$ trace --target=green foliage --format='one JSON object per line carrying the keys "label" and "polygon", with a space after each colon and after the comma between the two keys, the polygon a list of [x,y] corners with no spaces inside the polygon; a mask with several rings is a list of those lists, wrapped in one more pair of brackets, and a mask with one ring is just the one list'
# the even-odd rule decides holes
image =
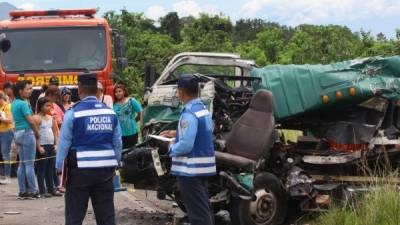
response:
{"label": "green foliage", "polygon": [[129,66],[122,71],[117,71],[116,81],[120,80],[128,83],[130,93],[141,99],[144,89],[144,69],[147,64],[155,65],[159,74],[172,56],[178,53],[186,51],[229,52],[239,53],[243,58],[252,59],[260,66],[272,64],[304,64],[329,63],[361,57],[380,55],[386,56],[400,54],[400,29],[396,29],[396,39],[389,39],[381,33],[374,37],[367,31],[353,32],[348,27],[332,25],[320,26],[303,24],[293,28],[279,25],[278,23],[269,22],[259,19],[239,19],[234,25],[229,18],[223,15],[214,15],[202,14],[197,18],[191,16],[179,18],[177,12],[171,12],[157,21],[145,17],[143,13],[132,13],[123,8],[120,13],[110,12],[105,13],[104,17],[108,20],[111,28],[119,30],[125,37],[125,51]]}
{"label": "green foliage", "polygon": [[324,214],[317,219],[316,225],[393,225],[400,224],[400,216],[399,212],[400,208],[400,194],[396,187],[388,185],[377,187],[372,191],[365,195],[361,200],[358,209],[350,209],[349,207],[337,208],[332,208],[329,212]]}
{"label": "green foliage", "polygon": [[160,19],[160,32],[164,34],[168,34],[169,35],[174,39],[175,43],[177,43],[181,40],[180,33],[181,29],[180,22],[178,15],[176,12],[170,12],[165,16],[161,18]]}
{"label": "green foliage", "polygon": [[242,43],[237,46],[236,48],[236,52],[238,52],[241,56],[242,57],[247,59],[251,59],[255,60],[256,64],[259,65],[267,65],[267,58],[263,50],[258,47],[255,42],[245,42],[247,43]]}
{"label": "green foliage", "polygon": [[320,63],[324,64],[354,58],[358,56],[357,52],[361,44],[356,34],[354,34],[346,27],[331,25],[325,26],[301,25],[296,28],[292,37],[287,45],[284,53],[281,58],[283,63],[303,64],[307,63],[311,64]]}
{"label": "green foliage", "polygon": [[229,19],[222,16],[216,15],[212,16],[205,14],[201,14],[198,19],[194,19],[188,23],[184,24],[182,32],[182,39],[181,48],[190,51],[199,51],[210,52],[208,51],[226,52],[233,51],[233,47],[231,39],[231,35],[233,30],[233,26]]}

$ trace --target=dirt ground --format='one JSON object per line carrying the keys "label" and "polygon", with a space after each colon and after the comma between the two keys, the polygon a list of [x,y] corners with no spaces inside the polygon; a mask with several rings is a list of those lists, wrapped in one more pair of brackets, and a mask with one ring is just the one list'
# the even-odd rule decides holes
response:
{"label": "dirt ground", "polygon": [[[6,185],[0,185],[0,225],[64,225],[64,197],[41,198],[34,200],[18,200],[16,196],[18,189],[17,181],[14,177],[12,184]],[[132,187],[128,186],[128,191],[115,193],[116,219],[118,225],[130,225],[134,224],[141,225],[172,225],[174,220],[183,216],[182,212],[178,208],[174,207],[172,201],[161,201],[156,199],[154,192],[134,190]],[[95,224],[93,209],[89,207],[84,223],[86,225],[90,225]]]}
{"label": "dirt ground", "polygon": [[[132,186],[126,184],[122,186],[127,187],[128,191],[120,192],[116,192],[114,200],[116,213],[116,220],[118,225],[181,225],[180,220],[184,215],[180,209],[174,206],[174,202],[165,200],[162,201],[156,198],[156,193],[152,191],[135,190]],[[41,198],[34,200],[17,200],[18,187],[16,178],[12,178],[12,184],[6,185],[0,185],[0,225],[64,225],[64,197]],[[215,225],[230,225],[229,214],[225,211],[221,211],[215,216]],[[95,225],[94,213],[89,202],[89,207],[83,225]],[[297,218],[285,224],[289,225],[299,225],[310,224],[307,222],[300,222],[297,216]]]}

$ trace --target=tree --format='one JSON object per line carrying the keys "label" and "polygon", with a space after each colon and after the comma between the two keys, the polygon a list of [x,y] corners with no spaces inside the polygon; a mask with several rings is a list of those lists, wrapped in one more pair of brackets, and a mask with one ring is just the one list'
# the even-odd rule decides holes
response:
{"label": "tree", "polygon": [[126,56],[130,65],[114,79],[128,83],[129,91],[135,96],[140,98],[143,92],[143,80],[144,68],[146,64],[154,64],[159,72],[164,68],[170,58],[179,52],[188,51],[221,52],[238,52],[243,58],[254,59],[259,66],[274,64],[302,64],[329,63],[361,57],[380,55],[389,55],[400,54],[400,29],[396,29],[396,39],[387,39],[383,33],[379,33],[376,37],[365,31],[355,32],[344,26],[328,25],[324,26],[318,25],[303,24],[293,28],[258,19],[239,19],[234,26],[228,17],[221,15],[213,15],[201,14],[199,18],[191,16],[179,18],[176,12],[171,12],[159,19],[160,27],[155,26],[155,21],[145,17],[143,13],[133,13],[123,9],[119,14],[112,11],[108,12],[104,15],[113,29],[118,29],[125,37]]}
{"label": "tree", "polygon": [[323,26],[307,25],[300,25],[295,28],[293,36],[290,40],[281,56],[281,63],[290,63],[301,64],[308,63],[312,64],[317,63],[324,63],[322,64],[351,59],[358,56],[358,54],[361,44],[358,36],[351,32],[350,28],[333,25]]}
{"label": "tree", "polygon": [[374,38],[371,34],[371,32],[367,32],[361,31],[361,37],[360,37],[362,44],[362,50],[360,55],[366,57],[371,56],[375,56],[379,55],[384,56],[389,56],[393,55],[397,53],[398,55],[398,51],[396,49],[396,44],[394,40],[387,40],[387,39],[383,34],[379,33],[376,40]]}
{"label": "tree", "polygon": [[400,55],[400,28],[397,28],[396,30],[396,34],[395,49],[395,54]]}
{"label": "tree", "polygon": [[145,65],[150,63],[156,66],[159,71],[162,69],[167,62],[169,57],[177,53],[177,46],[173,44],[173,39],[168,35],[159,33],[154,24],[155,21],[149,19],[140,13],[130,13],[123,10],[121,14],[118,15],[113,12],[106,12],[105,17],[111,26],[118,29],[125,37],[125,55],[128,60],[128,67],[123,70],[115,79],[118,81],[123,81],[128,84],[129,92],[138,97],[143,94],[144,83],[143,82],[143,77]]}
{"label": "tree", "polygon": [[178,14],[175,12],[170,12],[165,16],[160,18],[160,29],[161,33],[165,34],[169,34],[174,40],[177,44],[179,42],[181,38],[180,37],[181,28],[180,21]]}
{"label": "tree", "polygon": [[256,64],[259,66],[266,66],[268,63],[266,55],[265,57],[265,52],[257,46],[255,42],[244,42],[246,43],[241,43],[236,47],[235,51],[239,53],[240,54],[242,58],[255,60]]}
{"label": "tree", "polygon": [[261,32],[257,34],[256,41],[258,48],[262,50],[263,51],[265,56],[266,56],[267,62],[271,64],[278,63],[279,59],[279,57],[284,47],[284,39],[282,30],[278,28],[271,28],[273,29],[266,30]]}
{"label": "tree", "polygon": [[387,39],[385,35],[386,34],[384,34],[381,32],[380,31],[377,35],[377,41],[387,41]]}
{"label": "tree", "polygon": [[183,28],[181,38],[182,36],[181,49],[188,51],[216,51],[223,52],[232,51],[233,47],[231,39],[230,39],[233,29],[232,23],[229,19],[222,16],[216,15],[211,16],[206,14],[200,14],[200,18],[196,19],[185,20],[186,23]]}
{"label": "tree", "polygon": [[246,42],[255,39],[257,34],[262,31],[265,25],[265,22],[261,19],[239,19],[236,23],[234,29],[233,39],[234,43]]}

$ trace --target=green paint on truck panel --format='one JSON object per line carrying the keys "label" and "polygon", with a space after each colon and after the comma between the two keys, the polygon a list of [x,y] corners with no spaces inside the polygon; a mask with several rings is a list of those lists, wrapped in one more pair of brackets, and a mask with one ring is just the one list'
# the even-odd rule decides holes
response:
{"label": "green paint on truck panel", "polygon": [[238,174],[235,174],[234,176],[237,181],[245,188],[250,191],[253,190],[253,181],[254,175],[250,173],[242,173]]}
{"label": "green paint on truck panel", "polygon": [[[149,123],[150,122],[177,122],[179,119],[181,110],[182,110],[183,105],[181,104],[180,103],[178,107],[174,107],[162,105],[157,105],[149,106],[145,107],[143,114],[143,121],[145,125]],[[209,100],[203,100],[202,98],[203,103],[210,109],[210,105],[211,101]]]}
{"label": "green paint on truck panel", "polygon": [[[251,72],[251,76],[261,78],[261,82],[254,82],[253,85],[254,92],[260,89],[268,89],[274,94],[275,116],[277,120],[285,119],[305,113],[335,107],[344,107],[360,103],[375,95],[381,95],[390,99],[400,99],[400,56],[394,56],[385,58],[379,57],[347,61],[325,65],[273,65],[262,68],[254,68]],[[355,88],[355,95],[351,96],[349,93],[349,88]],[[322,102],[325,94],[329,100],[327,103]]]}
{"label": "green paint on truck panel", "polygon": [[177,121],[179,118],[181,107],[172,107],[160,105],[156,106],[150,106],[146,107],[143,113],[143,116],[144,124],[146,124],[153,121],[158,122],[170,122]]}

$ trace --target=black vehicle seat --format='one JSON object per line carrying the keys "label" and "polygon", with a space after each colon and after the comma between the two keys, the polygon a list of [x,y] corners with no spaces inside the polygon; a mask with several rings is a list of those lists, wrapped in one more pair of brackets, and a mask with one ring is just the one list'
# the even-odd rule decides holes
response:
{"label": "black vehicle seat", "polygon": [[271,92],[264,90],[260,90],[253,96],[249,107],[245,113],[239,118],[233,126],[226,143],[227,148],[227,152],[216,152],[216,157],[217,163],[220,163],[224,165],[241,169],[246,169],[252,166],[259,159],[269,151],[274,142],[274,121],[273,98]]}

